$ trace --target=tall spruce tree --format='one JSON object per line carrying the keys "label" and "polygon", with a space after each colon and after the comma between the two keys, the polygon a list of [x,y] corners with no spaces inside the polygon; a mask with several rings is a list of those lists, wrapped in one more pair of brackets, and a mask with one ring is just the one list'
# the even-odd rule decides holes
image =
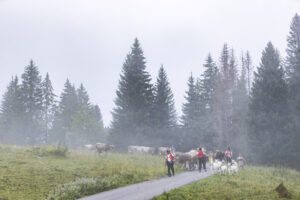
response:
{"label": "tall spruce tree", "polygon": [[23,114],[23,108],[21,100],[20,86],[19,84],[18,77],[16,76],[14,77],[13,77],[7,88],[6,92],[4,93],[3,98],[1,104],[0,117],[1,125],[1,138],[2,143],[13,144],[24,144],[24,139],[22,133],[23,132],[22,127],[23,117],[22,112]]}
{"label": "tall spruce tree", "polygon": [[27,144],[36,144],[41,142],[42,135],[43,131],[42,130],[42,126],[43,98],[42,83],[38,68],[37,67],[32,60],[31,60],[29,65],[25,67],[25,71],[22,75],[21,96],[22,103],[24,107],[24,122],[25,126],[23,127],[24,139]]}
{"label": "tall spruce tree", "polygon": [[200,123],[199,123],[201,115],[201,105],[200,86],[199,81],[200,80],[196,81],[192,74],[191,75],[188,80],[188,89],[186,92],[185,98],[186,102],[182,105],[182,117],[181,115],[182,130],[184,134],[182,137],[183,141],[182,144],[184,145],[181,147],[183,150],[187,150],[192,147],[196,148],[200,146],[201,130]]}
{"label": "tall spruce tree", "polygon": [[237,76],[236,62],[233,51],[229,49],[227,44],[224,44],[221,54],[220,61],[220,72],[216,86],[216,92],[214,96],[213,105],[214,124],[215,134],[214,142],[218,148],[224,148],[232,143],[232,137],[230,134],[230,130],[232,127],[232,122],[233,104],[232,106],[233,98],[233,92],[236,86]]}
{"label": "tall spruce tree", "polygon": [[54,117],[56,110],[56,103],[55,99],[56,95],[54,93],[52,83],[50,79],[49,74],[47,73],[45,78],[43,82],[42,81],[43,100],[43,112],[44,128],[45,134],[43,139],[45,144],[48,144],[49,132],[53,125]]}
{"label": "tall spruce tree", "polygon": [[169,146],[173,145],[174,141],[170,141],[170,138],[174,139],[175,134],[174,136],[173,132],[176,127],[177,123],[177,119],[175,107],[174,97],[170,87],[170,84],[168,80],[167,73],[162,65],[159,70],[158,77],[157,77],[154,89],[154,116],[153,114],[154,120],[154,125],[156,134],[155,141],[156,145]]}
{"label": "tall spruce tree", "polygon": [[83,144],[93,143],[100,139],[104,140],[104,130],[100,108],[91,104],[89,99],[90,99],[85,88],[82,83],[77,90],[78,108],[77,112],[73,114],[72,118],[70,135],[69,133],[68,138],[68,142],[69,146],[76,148],[85,145]]}
{"label": "tall spruce tree", "polygon": [[213,124],[214,124],[213,109],[213,100],[215,96],[216,92],[217,81],[218,75],[218,69],[210,54],[208,54],[207,58],[204,65],[203,66],[205,70],[201,76],[200,83],[200,89],[199,91],[201,100],[200,104],[201,114],[199,121],[201,131],[202,135],[201,140],[202,144],[207,148],[212,148],[215,146],[214,141],[215,132]]}
{"label": "tall spruce tree", "polygon": [[296,85],[298,84],[293,82],[297,80],[299,81],[300,73],[300,52],[299,54],[300,46],[300,18],[298,14],[296,14],[293,18],[290,26],[290,30],[289,34],[287,38],[287,45],[286,54],[287,52],[286,65],[289,83],[291,85]]}
{"label": "tall spruce tree", "polygon": [[111,141],[123,150],[129,144],[143,144],[150,140],[145,140],[145,137],[151,137],[153,121],[152,117],[153,115],[153,91],[150,74],[146,71],[145,58],[138,39],[135,39],[131,51],[127,56],[123,66],[122,73],[120,77],[119,85],[116,93],[117,97],[115,100],[115,107],[112,113],[113,116],[111,134]]}
{"label": "tall spruce tree", "polygon": [[231,139],[231,145],[234,152],[242,153],[243,154],[247,153],[247,144],[246,140],[247,134],[247,115],[248,111],[249,99],[247,88],[247,63],[243,59],[242,57],[241,73],[237,81],[237,85],[233,92],[232,101],[233,112],[232,113],[232,123],[230,131]]}
{"label": "tall spruce tree", "polygon": [[104,142],[102,141],[106,142],[108,138],[107,131],[104,126],[103,118],[102,115],[100,107],[97,105],[92,105],[91,108],[91,116],[93,120],[94,133],[96,133],[97,134],[93,134],[92,137],[89,138],[94,140],[91,141],[95,141],[95,139]]}
{"label": "tall spruce tree", "polygon": [[89,97],[85,88],[81,82],[79,89],[78,87],[77,91],[78,97],[78,102],[80,106],[89,106],[90,104],[90,102]]}
{"label": "tall spruce tree", "polygon": [[175,106],[174,97],[170,87],[170,84],[165,70],[162,65],[159,71],[158,76],[155,84],[154,93],[154,107],[155,115],[154,113],[155,119],[155,126],[158,128],[163,128],[161,129],[167,128],[174,127],[177,123]]}
{"label": "tall spruce tree", "polygon": [[252,159],[260,164],[279,164],[287,159],[286,149],[289,136],[286,129],[289,120],[287,107],[288,93],[287,85],[284,78],[284,72],[281,63],[279,54],[270,41],[262,54],[261,62],[259,67],[254,75],[254,81],[251,93],[249,112],[249,135],[252,152]]}
{"label": "tall spruce tree", "polygon": [[290,161],[290,162],[294,161],[292,166],[296,166],[296,162],[300,163],[297,155],[300,150],[298,141],[300,140],[300,135],[299,131],[300,127],[300,73],[300,18],[297,13],[293,18],[290,26],[290,30],[289,34],[287,38],[287,50],[286,48],[287,55],[286,62],[288,86],[289,88],[289,108],[292,115],[292,124],[290,128],[290,131],[292,134],[289,144],[292,149],[291,150],[290,156],[293,156]]}
{"label": "tall spruce tree", "polygon": [[91,108],[93,117],[96,121],[96,122],[103,131],[104,129],[104,124],[102,114],[99,106],[97,105],[92,106],[92,110]]}
{"label": "tall spruce tree", "polygon": [[186,92],[186,96],[184,97],[186,101],[183,105],[182,108],[182,113],[181,122],[184,128],[193,128],[197,127],[199,116],[199,95],[197,91],[196,83],[195,79],[191,73],[191,75],[188,80],[188,89]]}
{"label": "tall spruce tree", "polygon": [[216,87],[216,83],[217,79],[218,69],[211,56],[211,54],[210,53],[207,57],[205,64],[203,65],[204,69],[205,69],[203,74],[202,75],[201,83],[203,90],[202,88],[202,93],[203,99],[205,103],[205,107],[208,113],[210,113],[212,110],[212,99],[214,95]]}
{"label": "tall spruce tree", "polygon": [[75,114],[78,110],[79,108],[77,95],[75,87],[70,83],[69,79],[67,79],[64,85],[64,88],[62,93],[61,93],[59,105],[57,111],[55,115],[55,119],[54,124],[51,140],[55,143],[59,142],[59,143],[64,145],[68,145],[68,141],[72,134],[71,131],[72,123],[72,119]]}

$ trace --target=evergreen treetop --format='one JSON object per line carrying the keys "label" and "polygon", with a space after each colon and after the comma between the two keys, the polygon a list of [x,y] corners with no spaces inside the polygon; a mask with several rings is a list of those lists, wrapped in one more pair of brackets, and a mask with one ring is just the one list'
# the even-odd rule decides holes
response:
{"label": "evergreen treetop", "polygon": [[158,76],[155,84],[154,93],[154,114],[156,122],[156,126],[160,128],[164,128],[173,127],[176,125],[176,113],[174,99],[173,93],[172,93],[166,72],[163,67],[162,65],[159,70]]}

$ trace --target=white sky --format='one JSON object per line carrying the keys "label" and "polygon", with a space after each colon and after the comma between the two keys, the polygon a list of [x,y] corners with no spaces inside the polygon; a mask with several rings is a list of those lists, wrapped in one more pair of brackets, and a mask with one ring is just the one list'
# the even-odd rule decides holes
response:
{"label": "white sky", "polygon": [[285,57],[286,40],[291,20],[295,13],[300,11],[300,0],[105,0],[0,0],[0,96],[4,93],[12,75],[20,76],[30,59],[34,60],[43,76],[48,72],[58,96],[67,77],[78,86],[82,82],[88,90],[92,102],[100,105],[106,126],[112,118],[110,113],[114,106],[115,93],[123,63],[126,55],[129,51],[135,37],[140,40],[147,62],[147,68],[154,80],[162,63],[166,68],[175,98],[177,111],[181,114],[181,106],[184,101],[184,93],[187,88],[186,82],[191,72],[198,77],[203,69],[202,65],[209,51],[217,62],[222,47],[225,42],[235,49],[238,58],[242,50],[249,50],[254,60],[255,65],[259,64],[260,55],[269,40],[280,50],[282,56]]}

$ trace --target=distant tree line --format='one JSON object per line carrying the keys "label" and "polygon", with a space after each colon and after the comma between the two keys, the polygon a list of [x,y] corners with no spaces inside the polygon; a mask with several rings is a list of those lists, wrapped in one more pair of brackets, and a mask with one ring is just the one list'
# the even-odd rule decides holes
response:
{"label": "distant tree line", "polygon": [[210,54],[208,55],[204,65],[204,73],[200,76],[196,78],[191,74],[187,84],[188,88],[185,97],[185,102],[182,106],[182,116],[178,117],[175,110],[173,92],[172,94],[166,71],[162,65],[159,71],[155,83],[151,84],[151,78],[149,74],[146,70],[145,58],[138,39],[135,39],[133,46],[124,63],[115,101],[116,106],[113,112],[113,119],[110,131],[110,140],[119,148],[124,150],[130,145],[169,146],[174,146],[183,151],[202,146],[212,149],[223,149],[229,145],[239,151],[246,143],[246,119],[249,101],[247,75],[252,73],[246,71],[251,69],[251,59],[248,52],[242,57],[241,74],[238,73],[238,63],[235,58],[233,50],[225,44],[221,53],[219,66],[215,63]]}
{"label": "distant tree line", "polygon": [[117,150],[126,151],[128,145],[165,146],[174,146],[180,151],[186,151],[192,148],[204,147],[208,150],[223,150],[230,146],[236,154],[240,153],[246,156],[248,160],[258,164],[271,165],[284,165],[299,169],[300,157],[300,59],[300,17],[296,14],[292,21],[287,39],[287,57],[283,59],[270,41],[262,53],[260,64],[254,72],[251,56],[248,51],[243,53],[238,60],[233,49],[224,44],[218,61],[214,60],[209,53],[203,66],[203,74],[197,75],[191,74],[187,82],[187,89],[185,95],[185,101],[182,106],[182,115],[178,116],[175,109],[175,101],[165,69],[162,65],[154,82],[146,69],[146,62],[140,42],[136,38],[123,64],[115,100],[115,106],[112,112],[112,120],[107,136],[104,128],[100,108],[90,102],[87,91],[82,84],[77,90],[67,79],[63,92],[57,102],[48,73],[43,81],[33,61],[26,67],[20,82],[18,77],[13,77],[2,100],[0,118],[0,137],[2,143],[23,145],[50,144],[60,143],[73,147],[106,139],[116,145]]}
{"label": "distant tree line", "polygon": [[105,132],[99,105],[94,105],[90,102],[88,94],[82,83],[78,89],[67,80],[64,86],[64,89],[60,96],[60,100],[57,101],[48,72],[43,80],[35,63],[31,60],[21,77],[21,82],[17,76],[13,77],[9,84],[1,102],[0,119],[0,137],[1,143],[19,145],[48,145],[52,144],[59,145],[67,145],[71,147],[78,147],[105,138]]}
{"label": "distant tree line", "polygon": [[299,169],[300,136],[300,25],[300,17],[296,14],[293,19],[287,41],[287,58],[282,59],[273,44],[269,42],[263,52],[259,65],[253,74],[253,66],[251,57],[248,51],[242,54],[240,59],[236,59],[234,51],[225,43],[218,62],[214,61],[209,53],[205,61],[203,74],[199,76],[189,75],[184,103],[182,107],[182,116],[177,117],[174,107],[174,100],[166,72],[162,65],[159,71],[156,81],[153,85],[150,76],[146,69],[146,64],[142,49],[138,40],[135,40],[130,53],[126,56],[116,94],[115,105],[109,138],[120,150],[125,150],[128,145],[171,146],[175,146],[179,151],[184,151],[201,146],[209,150],[224,149],[230,146],[236,154],[240,153],[246,156],[248,160],[259,164],[272,165],[284,165]]}

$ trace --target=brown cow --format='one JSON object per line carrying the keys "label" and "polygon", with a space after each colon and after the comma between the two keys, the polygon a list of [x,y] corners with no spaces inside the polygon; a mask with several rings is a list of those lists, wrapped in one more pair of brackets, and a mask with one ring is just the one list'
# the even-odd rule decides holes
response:
{"label": "brown cow", "polygon": [[193,170],[195,169],[195,165],[197,165],[197,154],[193,153],[195,152],[180,153],[176,152],[175,155],[176,155],[175,157],[177,162],[182,165],[183,168],[187,170]]}

